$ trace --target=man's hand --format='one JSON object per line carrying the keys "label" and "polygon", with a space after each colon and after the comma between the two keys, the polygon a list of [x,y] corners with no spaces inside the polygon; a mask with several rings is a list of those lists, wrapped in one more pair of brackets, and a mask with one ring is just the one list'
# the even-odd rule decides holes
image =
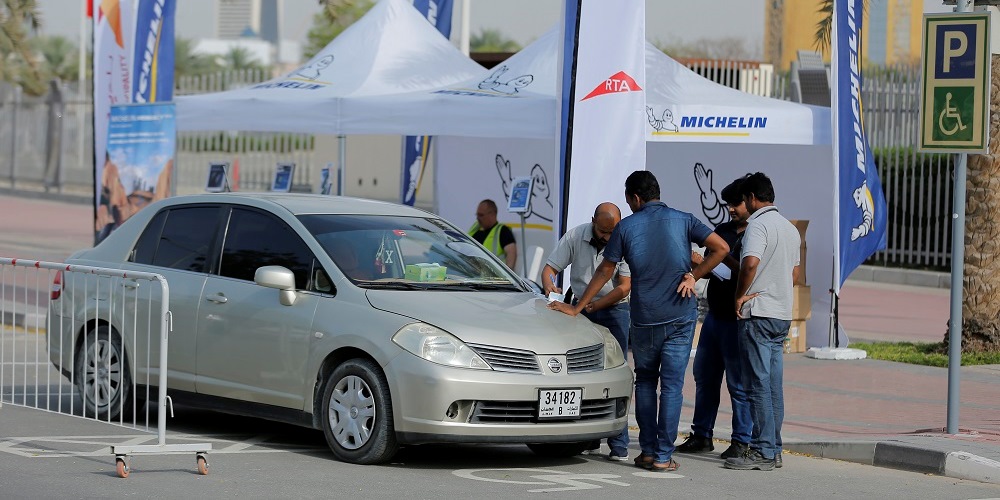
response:
{"label": "man's hand", "polygon": [[575,307],[563,302],[557,301],[548,303],[548,307],[549,309],[558,311],[571,316],[576,316],[579,312]]}
{"label": "man's hand", "polygon": [[759,293],[754,293],[741,296],[736,299],[736,306],[735,304],[736,314],[737,318],[744,319],[741,313],[742,306],[747,302],[752,299],[759,295]]}
{"label": "man's hand", "polygon": [[676,292],[685,298],[696,296],[695,287],[696,280],[693,274],[687,271],[683,276],[681,281]]}

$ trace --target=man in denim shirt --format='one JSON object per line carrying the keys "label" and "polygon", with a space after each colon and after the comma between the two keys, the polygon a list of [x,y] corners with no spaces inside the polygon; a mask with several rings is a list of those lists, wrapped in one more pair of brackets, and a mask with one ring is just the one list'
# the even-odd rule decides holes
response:
{"label": "man in denim shirt", "polygon": [[[634,214],[622,220],[614,230],[604,251],[603,259],[576,306],[551,302],[549,307],[574,315],[581,312],[613,275],[617,262],[627,260],[632,274],[630,343],[635,364],[636,384],[636,417],[639,428],[639,440],[642,453],[635,460],[636,466],[656,471],[673,471],[679,467],[672,457],[681,411],[684,376],[690,353],[697,313],[694,285],[720,263],[730,249],[725,241],[691,214],[672,209],[659,200],[660,190],[655,176],[649,171],[635,171],[625,181],[625,197]],[[708,256],[694,270],[690,268],[691,242],[708,248]],[[656,396],[658,380],[660,385],[659,403]]]}

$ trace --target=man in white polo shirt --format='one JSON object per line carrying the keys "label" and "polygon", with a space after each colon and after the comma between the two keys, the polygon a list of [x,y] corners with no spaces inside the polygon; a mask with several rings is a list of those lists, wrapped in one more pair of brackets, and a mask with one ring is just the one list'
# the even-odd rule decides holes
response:
{"label": "man in white polo shirt", "polygon": [[799,232],[778,210],[774,203],[775,197],[772,182],[765,174],[759,172],[745,176],[740,188],[746,208],[751,213],[743,237],[735,306],[738,319],[738,336],[743,384],[748,396],[753,424],[750,447],[742,456],[727,459],[723,467],[739,470],[771,470],[781,466],[781,428],[783,420],[783,345],[792,317],[793,283],[798,272],[800,240]]}
{"label": "man in white polo shirt", "polygon": [[[605,202],[596,207],[591,223],[582,224],[571,229],[559,240],[542,271],[543,287],[546,293],[563,293],[557,285],[556,275],[571,265],[570,276],[571,289],[580,296],[591,280],[595,270],[603,259],[603,250],[614,228],[621,220],[621,210],[613,203]],[[630,315],[627,299],[631,288],[631,275],[627,264],[623,261],[617,264],[612,280],[605,284],[593,301],[586,305],[582,313],[593,322],[609,329],[627,357]],[[620,435],[607,439],[610,450],[609,459],[615,461],[627,461],[629,437],[627,427]],[[599,450],[600,442],[595,440],[588,452],[594,453]]]}

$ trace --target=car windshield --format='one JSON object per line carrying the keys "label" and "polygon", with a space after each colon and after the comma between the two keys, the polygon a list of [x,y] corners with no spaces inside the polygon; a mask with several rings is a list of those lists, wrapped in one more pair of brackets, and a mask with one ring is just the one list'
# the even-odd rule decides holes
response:
{"label": "car windshield", "polygon": [[434,218],[370,215],[310,214],[297,216],[343,273],[357,285],[365,288],[461,290],[526,290],[520,280],[468,236],[442,220]]}

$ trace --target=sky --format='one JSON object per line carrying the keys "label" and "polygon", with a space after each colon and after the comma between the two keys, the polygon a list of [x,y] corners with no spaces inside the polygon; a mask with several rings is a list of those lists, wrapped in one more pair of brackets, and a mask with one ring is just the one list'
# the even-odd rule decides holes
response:
{"label": "sky", "polygon": [[[765,0],[646,0],[647,39],[654,42],[661,41],[714,39],[734,37],[745,40],[749,47],[758,54],[762,52],[763,42]],[[556,24],[563,0],[470,0],[470,31],[474,34],[483,29],[495,29],[524,46]],[[176,34],[180,37],[192,39],[215,37],[215,0],[177,0]],[[81,0],[37,0],[43,19],[43,35],[61,35],[77,42],[80,36]],[[305,43],[307,33],[312,24],[312,16],[320,11],[318,0],[284,0],[283,37]],[[942,0],[924,0],[925,12],[951,11],[951,7],[944,7]],[[455,0],[453,39],[457,39],[461,0]]]}

